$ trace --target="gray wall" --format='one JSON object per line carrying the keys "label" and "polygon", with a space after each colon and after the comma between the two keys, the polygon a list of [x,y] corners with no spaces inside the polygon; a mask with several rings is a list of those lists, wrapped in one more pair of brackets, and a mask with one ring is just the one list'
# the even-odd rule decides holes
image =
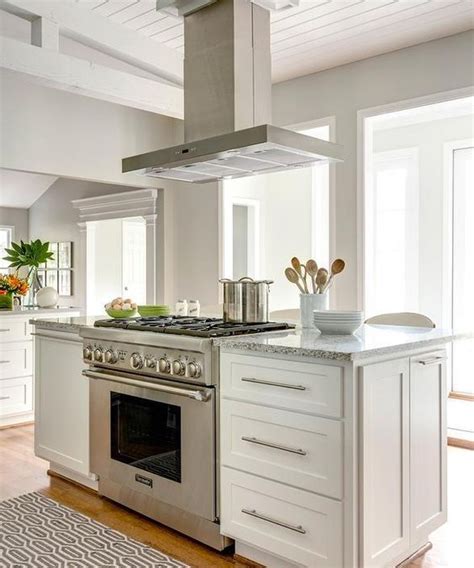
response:
{"label": "gray wall", "polygon": [[357,111],[363,109],[474,85],[474,31],[469,31],[444,38],[342,66],[274,85],[273,90],[273,120],[276,125],[291,125],[329,116],[336,116],[336,141],[345,146],[345,162],[336,166],[335,225],[335,253],[347,261],[345,278],[338,281],[337,298],[338,309],[355,308],[358,300],[358,256],[357,203]]}
{"label": "gray wall", "polygon": [[5,207],[0,207],[0,225],[14,226],[14,240],[16,241],[28,239],[28,210],[26,209],[11,208]]}

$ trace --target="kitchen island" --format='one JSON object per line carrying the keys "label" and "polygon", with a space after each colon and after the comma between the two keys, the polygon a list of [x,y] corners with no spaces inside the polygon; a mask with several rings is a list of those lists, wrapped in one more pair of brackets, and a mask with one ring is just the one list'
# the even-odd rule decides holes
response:
{"label": "kitchen island", "polygon": [[220,349],[220,401],[221,531],[236,540],[236,554],[272,567],[393,567],[429,546],[429,534],[446,521],[446,343],[458,337],[448,330],[364,325],[355,336],[322,336],[316,331],[279,332],[270,335],[244,336],[215,340]]}
{"label": "kitchen island", "polygon": [[[322,336],[317,332],[286,331],[211,339],[219,355],[220,375],[217,385],[218,449],[221,533],[236,540],[236,553],[271,567],[345,568],[395,566],[427,545],[430,533],[446,521],[446,344],[458,337],[447,330],[364,325],[356,336]],[[64,318],[33,322],[36,327],[36,364],[38,379],[36,454],[50,460],[52,471],[94,488],[98,486],[89,467],[88,381],[80,374],[84,367],[80,331],[93,325],[96,318]],[[146,334],[159,344],[159,334]],[[133,342],[140,346],[140,331]]]}

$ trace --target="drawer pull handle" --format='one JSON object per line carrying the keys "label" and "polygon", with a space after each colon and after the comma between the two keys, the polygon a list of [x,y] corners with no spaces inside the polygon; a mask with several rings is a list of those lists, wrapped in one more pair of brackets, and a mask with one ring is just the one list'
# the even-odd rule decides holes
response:
{"label": "drawer pull handle", "polygon": [[300,525],[296,526],[269,517],[260,513],[255,510],[247,509],[242,509],[241,512],[248,515],[288,529],[297,532],[301,534],[306,534],[306,530]]}
{"label": "drawer pull handle", "polygon": [[296,385],[276,382],[265,380],[249,377],[243,377],[240,379],[244,382],[247,382],[266,385],[278,387],[304,391],[306,387],[302,385]]}
{"label": "drawer pull handle", "polygon": [[307,452],[304,450],[290,447],[271,442],[266,441],[262,440],[252,437],[243,436],[240,438],[244,441],[264,446],[296,454],[306,456]]}
{"label": "drawer pull handle", "polygon": [[5,329],[0,329],[0,332],[8,332],[11,330],[8,328],[3,328]]}
{"label": "drawer pull handle", "polygon": [[0,360],[0,364],[7,364],[11,362],[10,360]]}
{"label": "drawer pull handle", "polygon": [[437,364],[448,359],[444,356],[439,356],[428,359],[418,361],[419,364],[426,366]]}
{"label": "drawer pull handle", "polygon": [[11,398],[10,396],[2,396],[1,395],[0,400],[7,400]]}

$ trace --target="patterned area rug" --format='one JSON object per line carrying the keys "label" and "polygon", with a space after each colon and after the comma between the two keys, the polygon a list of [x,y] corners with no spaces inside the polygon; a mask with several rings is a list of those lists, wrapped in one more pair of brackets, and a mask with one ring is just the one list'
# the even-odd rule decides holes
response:
{"label": "patterned area rug", "polygon": [[5,568],[110,568],[114,567],[137,568],[189,568],[187,565],[130,538],[35,492],[5,501],[0,502],[0,567]]}

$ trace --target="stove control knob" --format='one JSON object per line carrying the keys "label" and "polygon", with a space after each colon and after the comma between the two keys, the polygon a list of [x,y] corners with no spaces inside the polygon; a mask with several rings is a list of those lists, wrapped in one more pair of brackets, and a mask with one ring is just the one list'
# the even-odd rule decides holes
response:
{"label": "stove control knob", "polygon": [[132,368],[132,369],[137,370],[142,368],[143,366],[143,361],[142,357],[139,353],[135,352],[131,354],[130,360],[130,364]]}
{"label": "stove control knob", "polygon": [[96,347],[94,350],[94,361],[99,362],[103,362],[103,351],[101,347]]}
{"label": "stove control knob", "polygon": [[164,357],[162,357],[161,359],[160,357],[158,364],[158,368],[161,373],[169,373],[170,371],[171,365],[169,360]]}
{"label": "stove control knob", "polygon": [[115,364],[118,360],[118,356],[117,352],[111,349],[109,349],[105,351],[105,362],[109,364]]}
{"label": "stove control knob", "polygon": [[174,360],[172,364],[172,371],[174,375],[184,375],[185,371],[185,363],[180,360]]}
{"label": "stove control knob", "polygon": [[156,366],[156,358],[152,356],[149,355],[145,357],[145,367],[149,369],[154,369]]}
{"label": "stove control knob", "polygon": [[88,345],[83,348],[83,358],[86,360],[91,361],[93,357],[93,351],[91,346],[89,345]]}
{"label": "stove control knob", "polygon": [[202,369],[200,364],[196,362],[190,362],[188,366],[188,372],[190,377],[195,378],[199,378],[201,375]]}

